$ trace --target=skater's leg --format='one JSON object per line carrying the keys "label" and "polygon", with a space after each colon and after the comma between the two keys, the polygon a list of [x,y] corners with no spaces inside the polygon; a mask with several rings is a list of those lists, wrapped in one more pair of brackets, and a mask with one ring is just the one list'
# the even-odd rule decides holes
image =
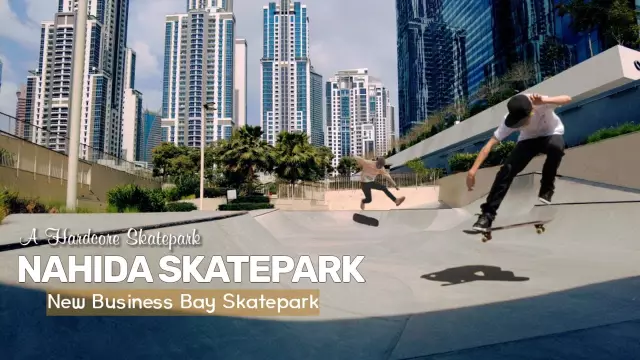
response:
{"label": "skater's leg", "polygon": [[542,171],[541,185],[539,195],[540,200],[546,203],[550,203],[555,189],[555,181],[558,169],[564,156],[565,144],[564,139],[562,135],[553,135],[548,138],[542,152],[547,155]]}
{"label": "skater's leg", "polygon": [[364,208],[365,204],[369,203],[372,201],[371,192],[373,182],[362,182],[361,185],[362,190],[365,196],[365,197],[361,202],[361,209],[364,210]]}
{"label": "skater's leg", "polygon": [[384,192],[392,201],[396,202],[397,200],[396,198],[385,185],[375,182],[373,182],[372,189],[378,190]]}
{"label": "skater's leg", "polygon": [[496,175],[494,182],[488,195],[485,203],[481,205],[482,214],[487,216],[492,220],[496,217],[497,211],[503,200],[515,176],[523,170],[529,163],[540,151],[540,143],[539,139],[530,139],[518,143],[512,152],[508,157]]}

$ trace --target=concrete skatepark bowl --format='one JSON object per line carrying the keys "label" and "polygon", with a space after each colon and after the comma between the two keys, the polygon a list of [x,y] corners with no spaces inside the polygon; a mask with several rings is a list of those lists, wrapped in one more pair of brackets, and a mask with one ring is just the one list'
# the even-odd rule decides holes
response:
{"label": "concrete skatepark bowl", "polygon": [[[369,359],[637,359],[640,353],[640,244],[638,240],[640,197],[638,193],[560,179],[552,206],[553,218],[544,234],[538,235],[530,227],[515,228],[494,233],[492,242],[482,243],[479,237],[462,233],[473,224],[480,200],[460,209],[423,209],[359,212],[378,219],[380,226],[372,227],[352,222],[353,211],[310,212],[263,211],[240,213],[122,214],[93,216],[80,214],[60,215],[10,215],[2,226],[0,309],[0,328],[3,359],[70,359]],[[320,289],[320,315],[315,317],[242,317],[220,316],[136,317],[45,317],[45,292],[50,287],[59,289],[92,288],[93,284],[18,284],[17,255],[33,256],[118,254],[132,260],[138,254],[153,260],[166,254],[166,248],[66,248],[43,246],[24,248],[14,245],[35,227],[43,231],[49,227],[100,231],[159,224],[174,223],[162,232],[186,233],[196,229],[203,238],[202,248],[174,250],[180,254],[255,255],[365,255],[359,269],[367,283],[291,283],[287,277],[275,284],[228,284],[218,281],[207,284],[182,283],[172,284],[150,283],[108,284],[117,288],[248,289]],[[495,225],[506,224],[520,218],[536,216],[537,174],[519,177],[506,198]],[[213,219],[221,214],[227,218]]]}

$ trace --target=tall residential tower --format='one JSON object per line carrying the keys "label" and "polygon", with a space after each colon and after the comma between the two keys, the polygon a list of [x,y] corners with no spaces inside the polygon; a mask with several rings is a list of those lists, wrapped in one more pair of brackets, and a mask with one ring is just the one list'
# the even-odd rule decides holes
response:
{"label": "tall residential tower", "polygon": [[122,117],[123,121],[122,128],[122,156],[126,161],[133,162],[137,160],[140,156],[138,149],[138,145],[142,124],[142,104],[143,100],[142,95],[139,91],[135,89],[135,75],[136,53],[131,49],[127,49],[125,61],[125,77],[123,107],[123,112]]}
{"label": "tall residential tower", "polygon": [[367,68],[340,71],[326,83],[326,121],[327,127],[326,144],[332,151],[335,156],[332,165],[336,167],[342,157],[356,155],[371,158],[375,156],[384,156],[390,149],[391,140],[396,137],[392,132],[394,128],[394,107],[391,105],[389,91],[379,80],[369,75]]}
{"label": "tall residential tower", "polygon": [[[124,90],[124,77],[129,0],[101,0],[89,1],[86,44],[81,45],[85,47],[85,55],[80,142],[92,147],[82,146],[79,154],[80,158],[97,160],[105,158],[104,153],[120,156],[121,146],[122,105]],[[74,12],[77,8],[77,0],[59,0],[58,10],[53,21],[42,22],[39,66],[29,77],[27,87],[33,78],[35,85],[34,111],[29,120],[40,128],[29,135],[32,140],[53,150],[67,152],[67,145],[70,99],[75,17]]]}
{"label": "tall residential tower", "polygon": [[322,108],[321,104],[312,104],[312,84],[311,65],[309,55],[309,36],[307,7],[296,1],[286,0],[280,0],[263,7],[263,52],[261,62],[261,124],[264,134],[264,140],[274,146],[278,135],[281,131],[306,133],[312,142],[317,133],[322,133],[322,127],[317,129],[312,126],[312,114],[314,105]]}
{"label": "tall residential tower", "polygon": [[[206,117],[206,143],[230,137],[235,124],[234,108],[236,107],[234,96],[236,86],[234,80],[235,20],[232,0],[188,0],[186,13],[166,16],[165,27],[165,48],[162,115],[163,138],[182,146],[199,147],[201,142],[202,119]],[[214,103],[210,110],[205,111],[204,104]]]}

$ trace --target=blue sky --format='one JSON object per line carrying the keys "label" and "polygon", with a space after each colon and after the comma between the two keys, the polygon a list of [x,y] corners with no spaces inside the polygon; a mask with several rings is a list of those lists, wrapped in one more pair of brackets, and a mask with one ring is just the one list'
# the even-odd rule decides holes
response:
{"label": "blue sky", "polygon": [[[310,54],[312,64],[323,77],[324,82],[338,70],[357,68],[369,68],[370,74],[381,79],[390,90],[392,102],[397,107],[397,90],[395,0],[307,0],[302,3],[307,5],[310,22]],[[15,92],[26,79],[29,70],[36,67],[38,61],[40,22],[53,20],[53,15],[57,9],[58,0],[0,0],[0,58],[4,61],[3,84],[0,94],[0,111],[14,115],[16,101]],[[161,103],[164,30],[165,15],[184,12],[185,0],[130,0],[129,26],[127,44],[137,52],[136,86],[143,94],[144,107],[159,109]],[[265,0],[235,0],[236,30],[237,36],[248,40],[248,123],[256,126],[259,122],[259,103],[260,67],[259,62],[262,51],[262,7],[269,2]],[[0,119],[0,128],[4,125]]]}

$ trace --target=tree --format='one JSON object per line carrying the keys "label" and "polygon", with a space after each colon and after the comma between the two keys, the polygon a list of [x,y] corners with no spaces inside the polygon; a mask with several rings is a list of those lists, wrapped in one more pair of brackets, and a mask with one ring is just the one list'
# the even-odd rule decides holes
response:
{"label": "tree", "polygon": [[313,147],[315,155],[315,161],[317,169],[316,172],[316,178],[324,178],[326,174],[333,172],[332,161],[335,156],[330,148],[325,146],[318,147]]}
{"label": "tree", "polygon": [[638,25],[636,12],[632,8],[627,0],[612,0],[611,4],[606,15],[606,20],[607,25],[605,31],[605,36],[612,39],[618,45],[632,47],[636,47],[639,43],[640,25]]}
{"label": "tree", "polygon": [[262,171],[268,173],[272,171],[275,162],[273,148],[267,142],[262,139],[262,129],[258,126],[252,126],[246,125],[243,127],[235,130],[230,139],[220,141],[211,150],[215,162],[221,169],[227,181],[239,188],[240,191],[244,191],[243,186],[246,187],[246,193],[251,193],[253,189],[253,184],[257,177],[256,173]]}
{"label": "tree", "polygon": [[557,38],[553,37],[546,37],[545,41],[542,44],[540,50],[540,69],[543,80],[556,75],[571,66],[569,49]]}
{"label": "tree", "polygon": [[345,175],[343,176],[351,175],[356,172],[359,171],[359,168],[356,160],[352,157],[348,156],[343,156],[340,160],[337,167],[337,170],[340,175]]}
{"label": "tree", "polygon": [[602,1],[596,0],[584,1],[586,0],[570,0],[565,3],[557,5],[558,15],[562,17],[568,14],[571,18],[570,28],[577,33],[583,33],[587,35],[590,54],[590,57],[594,57],[591,36],[593,32],[602,22],[602,18],[606,12],[606,8],[601,10]]}
{"label": "tree", "polygon": [[511,88],[515,91],[523,91],[527,89],[534,82],[536,75],[535,67],[529,62],[523,61],[515,64],[511,67],[505,76],[504,80],[509,83]]}
{"label": "tree", "polygon": [[165,142],[158,146],[152,150],[152,161],[154,168],[153,170],[154,176],[162,176],[163,180],[168,176],[178,176],[186,174],[192,174],[199,171],[200,158],[198,149],[182,146],[178,146],[172,143]]}
{"label": "tree", "polygon": [[316,162],[318,154],[310,143],[306,133],[298,133],[282,132],[278,134],[274,151],[276,162],[274,170],[278,177],[288,181],[292,184],[300,180],[313,180],[316,175],[319,168],[318,163]]}

